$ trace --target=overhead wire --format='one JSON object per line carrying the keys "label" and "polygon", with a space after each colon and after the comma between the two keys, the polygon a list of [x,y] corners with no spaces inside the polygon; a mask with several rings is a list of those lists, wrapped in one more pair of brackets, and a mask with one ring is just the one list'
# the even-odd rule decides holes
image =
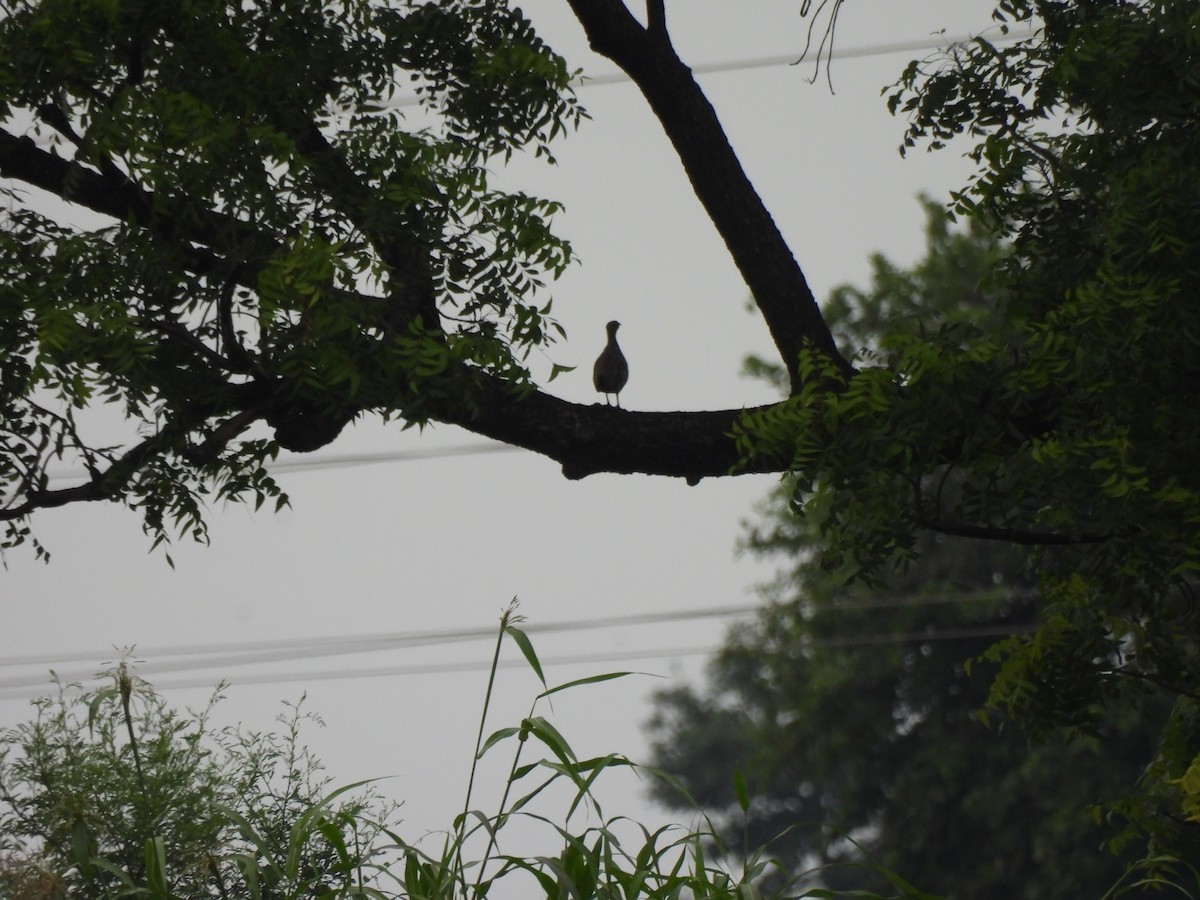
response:
{"label": "overhead wire", "polygon": [[[252,641],[176,645],[143,649],[142,653],[156,659],[219,654],[251,663],[276,660],[275,653],[291,654],[287,658],[332,649],[332,654],[370,652],[379,649],[470,642],[496,637],[495,627],[464,628],[362,633],[331,637],[327,635],[310,637]],[[738,603],[683,609],[523,624],[522,630],[530,634],[546,634],[736,616],[758,612],[771,605],[758,603]],[[924,606],[973,602],[1029,601],[1036,595],[1031,591],[990,588],[941,593],[909,592],[836,600],[822,608],[827,611]],[[107,652],[78,651],[70,653],[43,653],[0,658],[0,669],[34,665],[53,665],[96,660]]]}
{"label": "overhead wire", "polygon": [[[497,632],[495,627],[481,627],[347,635],[334,638],[327,636],[232,643],[180,645],[142,650],[139,655],[156,658],[171,658],[197,656],[213,658],[223,664],[252,664],[315,656],[329,656],[371,652],[380,650],[472,642],[494,638]],[[748,603],[684,610],[621,615],[540,623],[523,623],[521,630],[530,634],[542,634],[725,617],[754,612],[759,606]],[[68,654],[40,654],[12,657],[0,660],[0,668],[36,665],[53,665],[71,662],[93,661],[104,655],[91,652],[75,652]],[[186,662],[174,668],[196,668],[195,663]],[[0,677],[0,687],[7,687],[11,682]]]}
{"label": "overhead wire", "polygon": [[[151,665],[153,675],[175,672],[205,672],[272,663],[325,658],[471,642],[495,638],[495,627],[349,635],[337,638],[319,637],[270,641],[185,645],[138,652],[137,657],[174,660]],[[238,685],[318,681],[333,679],[469,672],[488,667],[483,659],[469,661],[380,664],[352,669],[243,673],[233,679]],[[522,625],[525,633],[558,633],[740,616],[759,611],[759,605],[742,603],[685,610],[632,614]],[[836,638],[809,639],[807,646],[846,647],[1008,635],[1026,630],[1026,626],[985,625],[916,632],[883,632]],[[987,601],[1028,600],[1031,594],[994,589],[934,595],[902,594],[887,598],[868,598],[825,607],[832,611]],[[541,660],[547,666],[587,662],[611,662],[626,659],[664,659],[713,653],[718,647],[658,647],[646,649],[577,654]],[[0,679],[0,700],[30,698],[45,689],[45,669],[35,674],[11,675]],[[110,654],[80,653],[27,656],[0,660],[0,667],[51,667],[99,659]],[[155,682],[159,688],[213,687],[213,678],[195,675]],[[94,669],[58,672],[58,680],[68,683],[95,678]],[[504,666],[525,664],[520,660],[508,660]]]}
{"label": "overhead wire", "polygon": [[[216,681],[200,676],[154,681],[156,690],[216,689],[218,683],[240,686],[294,683],[313,683],[321,681],[446,674],[462,674],[488,670],[493,663],[489,658],[474,660],[422,663],[403,665],[380,665],[332,670],[299,670],[271,673],[250,673]],[[1031,632],[1037,627],[1031,624],[969,627],[926,632],[884,632],[841,638],[812,639],[803,645],[808,648],[835,648],[842,649],[908,643],[925,643],[979,638],[1004,637]],[[711,645],[688,647],[657,647],[618,651],[606,651],[539,658],[539,664],[545,668],[651,659],[660,660],[713,654],[722,648]],[[0,686],[0,701],[30,699],[45,691],[30,691],[30,685],[13,688]],[[502,658],[494,664],[503,669],[529,667],[528,661],[517,658]],[[656,675],[649,672],[631,674]]]}
{"label": "overhead wire", "polygon": [[[840,60],[865,58],[909,52],[936,51],[967,43],[975,39],[975,35],[965,34],[950,38],[944,36],[866,45],[841,49],[835,47],[830,51],[822,51],[819,59]],[[748,57],[720,62],[696,64],[690,68],[694,74],[701,75],[798,65],[805,62],[804,58],[793,53]],[[597,76],[585,76],[580,86],[613,84],[630,81],[629,77],[623,73],[607,73]],[[1011,31],[1006,35],[998,35],[988,40],[994,44],[1018,40],[1021,36]],[[814,58],[814,64],[819,64],[820,60]]]}
{"label": "overhead wire", "polygon": [[[937,51],[976,40],[977,35],[961,34],[952,38],[942,34],[913,40],[870,44],[847,48],[837,47],[822,52],[814,62],[818,65],[822,59],[829,61],[867,58],[902,53]],[[699,63],[689,67],[695,75],[705,75],[798,65],[806,61],[800,53],[767,54],[709,63]],[[582,76],[576,86],[581,88],[626,83],[632,81],[628,75],[620,71]],[[404,95],[385,104],[392,108],[416,106],[422,102],[419,95]],[[997,34],[987,39],[993,44],[1013,42],[1024,37],[1011,27],[1007,34]]]}

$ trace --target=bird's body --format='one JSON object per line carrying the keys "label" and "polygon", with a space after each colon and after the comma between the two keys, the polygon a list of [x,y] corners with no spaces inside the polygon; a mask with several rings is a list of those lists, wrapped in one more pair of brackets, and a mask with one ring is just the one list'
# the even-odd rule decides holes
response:
{"label": "bird's body", "polygon": [[596,390],[604,394],[606,405],[609,401],[608,394],[614,395],[616,404],[620,408],[619,394],[627,382],[629,374],[628,364],[616,340],[616,333],[620,323],[616,321],[612,321],[607,324],[607,344],[595,363],[593,370],[593,381]]}

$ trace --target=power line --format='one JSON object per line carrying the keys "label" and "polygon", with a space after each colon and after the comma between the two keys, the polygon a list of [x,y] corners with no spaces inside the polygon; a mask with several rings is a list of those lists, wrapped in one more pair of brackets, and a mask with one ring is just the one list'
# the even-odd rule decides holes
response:
{"label": "power line", "polygon": [[[333,680],[436,674],[457,674],[489,670],[491,659],[425,663],[400,666],[372,666],[346,670],[315,672],[298,672],[254,675],[236,678],[237,685]],[[843,638],[814,639],[805,646],[813,648],[849,648],[908,643],[934,642],[985,637],[1003,637],[1034,631],[1035,625],[1018,626],[981,626],[926,632],[881,633]],[[612,651],[539,658],[539,663],[545,668],[581,664],[608,663],[635,660],[676,658],[716,653],[722,647],[715,645],[667,648],[662,647],[623,651]],[[186,689],[213,686],[210,681],[192,678],[156,683],[156,687],[163,689]],[[525,659],[500,659],[496,664],[501,668],[520,668],[529,666]]]}
{"label": "power line", "polygon": [[[487,454],[525,452],[522,447],[496,442],[454,445],[424,450],[405,450],[319,455],[297,455],[266,461],[263,466],[270,472],[296,471],[301,472],[354,467],[404,461],[415,461]],[[77,480],[89,476],[85,469],[64,467],[48,469],[48,480],[53,483]]]}
{"label": "power line", "polygon": [[[345,636],[332,640],[326,637],[216,645],[184,645],[138,654],[152,659],[173,658],[177,661],[150,665],[148,675],[171,672],[200,672],[276,662],[304,660],[477,641],[497,637],[495,627]],[[240,684],[261,684],[338,679],[468,672],[488,667],[485,660],[384,665],[329,671],[312,670],[238,675],[233,680]],[[527,625],[523,630],[532,634],[576,631],[744,615],[759,610],[755,604],[737,604],[689,610],[635,614]],[[809,640],[804,647],[848,647],[1000,636],[1031,630],[1033,626],[984,625],[915,632],[885,632]],[[847,602],[825,608],[831,611],[989,601],[1028,598],[1025,593],[986,590],[938,595],[912,594]],[[548,666],[584,662],[611,662],[624,659],[669,658],[711,653],[718,647],[665,648],[552,657],[541,661]],[[45,673],[41,672],[0,678],[0,700],[30,698],[45,688]],[[64,662],[93,661],[104,654],[77,653],[64,655],[16,657],[0,662],[5,667],[54,665]],[[212,686],[214,679],[200,675],[156,683],[163,688],[188,688]],[[93,669],[59,673],[58,680],[65,683],[88,681],[96,677]],[[503,663],[506,667],[526,664],[519,659]]]}
{"label": "power line", "polygon": [[[473,660],[422,663],[405,665],[380,665],[324,671],[298,670],[275,673],[244,674],[233,678],[219,679],[236,686],[275,684],[440,674],[462,674],[491,669],[491,658]],[[716,645],[698,647],[654,648],[647,650],[615,651],[575,654],[568,656],[539,657],[539,663],[545,668],[579,664],[595,664],[644,659],[660,659],[711,654],[717,650]],[[199,676],[153,681],[154,690],[214,689],[217,681]],[[8,686],[6,682],[0,686],[0,701],[30,699],[45,693],[45,676],[37,685]],[[528,667],[528,662],[521,657],[497,660],[496,666],[504,669]],[[93,676],[59,679],[62,683],[85,682],[101,676]]]}
{"label": "power line", "polygon": [[[146,670],[151,674],[175,672],[226,670],[230,668],[300,660],[311,661],[317,659],[494,639],[498,635],[496,627],[352,635],[332,640],[326,637],[276,641],[245,642],[238,644],[185,645],[138,652],[135,657],[157,660],[166,658],[174,661],[164,663],[155,662]],[[85,681],[95,677],[95,660],[113,656],[109,650],[102,654],[82,652],[64,654],[11,657],[0,662],[0,667],[39,667],[39,672],[0,677],[0,699],[16,696],[27,696],[30,689],[41,689],[46,683],[45,669],[54,669],[63,682]],[[681,611],[637,614],[527,625],[521,629],[529,634],[544,634],[735,616],[753,612],[757,607],[752,604],[733,605]],[[295,676],[270,674],[238,676],[238,683],[268,683],[306,678],[349,677],[323,674],[310,671]],[[89,667],[58,671],[64,663],[86,662],[93,663]],[[191,678],[184,681],[193,686],[211,685],[212,680]],[[399,667],[395,674],[405,674],[408,667]],[[432,671],[444,671],[439,663]]]}
{"label": "power line", "polygon": [[[832,61],[881,56],[897,53],[936,51],[973,41],[976,35],[965,34],[954,38],[934,37],[897,42],[872,44],[842,49],[836,48],[820,55]],[[763,55],[713,63],[703,63],[690,67],[693,73],[699,75],[798,65],[806,60],[794,54]],[[585,76],[581,86],[610,84],[630,81],[629,77],[622,72],[593,76]],[[1016,41],[1021,37],[1011,32],[1007,35],[1000,35],[989,39],[992,44]]]}
{"label": "power line", "polygon": [[384,451],[380,452],[334,455],[312,458],[296,456],[268,463],[267,468],[279,471],[303,471],[371,465],[399,461],[412,461],[500,453],[525,452],[523,448],[497,442],[449,446],[424,450]]}
{"label": "power line", "polygon": [[[488,658],[462,661],[436,662],[401,665],[380,665],[324,671],[298,670],[276,673],[247,674],[223,680],[235,686],[259,685],[441,674],[461,674],[488,670],[492,664]],[[804,644],[807,648],[847,649],[907,643],[922,643],[990,637],[1005,637],[1035,631],[1036,625],[1029,624],[1014,626],[986,626],[945,629],[932,632],[885,632],[841,638],[814,639]],[[538,658],[543,668],[652,659],[660,660],[717,653],[721,646],[708,645],[687,647],[661,647],[624,651],[611,651]],[[195,675],[186,678],[155,680],[155,690],[213,689],[217,684],[211,679]],[[30,699],[43,693],[28,686],[16,687],[0,686],[0,701]],[[499,668],[520,668],[529,666],[525,659],[501,659],[497,664]]]}
{"label": "power line", "polygon": [[[331,639],[327,636],[291,639],[211,644],[188,644],[142,650],[140,655],[157,658],[196,656],[219,654],[236,664],[240,658],[245,664],[294,658],[303,655],[337,655],[389,649],[478,641],[497,637],[497,627],[426,630],[422,631],[354,634]],[[759,604],[744,603],[683,610],[620,615],[542,623],[524,623],[520,630],[530,634],[544,634],[734,616],[758,611]],[[0,668],[33,665],[52,665],[70,662],[93,661],[111,653],[79,652],[68,654],[37,654],[0,660]],[[0,680],[0,688],[8,685],[7,680]]]}
{"label": "power line", "polygon": [[[977,35],[964,34],[953,38],[942,35],[904,41],[879,43],[847,48],[834,47],[831,51],[823,52],[820,56],[831,61],[866,58],[902,53],[937,51],[973,41]],[[718,62],[696,64],[690,67],[695,75],[714,74],[798,65],[805,61],[797,53],[787,54],[761,55]],[[631,82],[629,75],[618,71],[592,76],[583,76],[577,86],[583,88]],[[417,106],[421,102],[419,96],[411,95],[396,99],[385,105],[392,108]],[[1011,28],[1008,34],[998,34],[988,39],[992,44],[1009,43],[1023,38]]]}
{"label": "power line", "polygon": [[[300,671],[273,674],[266,673],[230,679],[238,685],[283,683],[298,681],[317,681],[440,674],[461,674],[491,669],[492,660],[482,658],[474,660],[387,666],[371,666],[333,671],[310,672]],[[599,652],[539,658],[539,662],[544,668],[580,664],[598,664],[643,659],[654,659],[711,654],[716,648],[710,645],[701,647],[659,648],[640,650]],[[211,681],[188,678],[175,681],[156,682],[154,687],[162,689],[189,689],[213,686]],[[497,663],[498,668],[528,668],[528,663],[524,658],[500,659]]]}
{"label": "power line", "polygon": [[[180,671],[231,665],[247,665],[440,645],[468,643],[497,637],[496,627],[483,627],[366,633],[230,643],[188,644],[142,649],[137,655],[155,659],[176,659],[180,662],[155,666],[160,671]],[[739,603],[686,609],[523,624],[522,630],[530,634],[549,634],[749,615],[772,607],[758,603]],[[1029,601],[1036,596],[1034,592],[996,588],[930,594],[918,592],[898,593],[885,596],[842,599],[820,607],[824,612],[846,612],[868,609],[913,607],[980,602]],[[0,660],[0,669],[33,666],[59,666],[70,663],[91,662],[113,654],[108,650],[14,656]],[[0,689],[35,683],[20,676],[0,679]],[[196,661],[187,657],[205,657]]]}

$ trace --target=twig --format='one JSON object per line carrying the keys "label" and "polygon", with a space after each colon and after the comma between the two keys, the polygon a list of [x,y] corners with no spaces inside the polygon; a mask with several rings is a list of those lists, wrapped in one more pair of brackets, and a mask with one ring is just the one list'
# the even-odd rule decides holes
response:
{"label": "twig", "polygon": [[1102,543],[1112,538],[1114,534],[1092,534],[1084,533],[1073,535],[1049,532],[1041,532],[1005,527],[974,525],[918,515],[915,521],[920,527],[950,535],[989,540],[999,540],[1026,546],[1091,544]]}

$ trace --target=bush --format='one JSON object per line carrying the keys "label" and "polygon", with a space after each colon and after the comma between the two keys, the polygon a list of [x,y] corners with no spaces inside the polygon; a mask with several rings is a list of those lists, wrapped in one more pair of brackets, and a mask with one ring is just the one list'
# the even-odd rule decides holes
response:
{"label": "bush", "polygon": [[[366,792],[349,798],[343,790],[323,798],[329,782],[320,764],[300,742],[302,724],[319,721],[298,702],[281,715],[282,733],[212,728],[209,715],[221,696],[219,688],[201,712],[173,710],[123,663],[111,672],[111,686],[89,693],[74,685],[57,684],[56,695],[36,700],[34,720],[0,734],[0,849],[5,854],[0,875],[5,897],[79,896],[101,898],[142,894],[186,898],[320,895],[358,882],[381,826],[395,808]],[[348,831],[358,841],[358,872],[346,866],[343,853]]]}

